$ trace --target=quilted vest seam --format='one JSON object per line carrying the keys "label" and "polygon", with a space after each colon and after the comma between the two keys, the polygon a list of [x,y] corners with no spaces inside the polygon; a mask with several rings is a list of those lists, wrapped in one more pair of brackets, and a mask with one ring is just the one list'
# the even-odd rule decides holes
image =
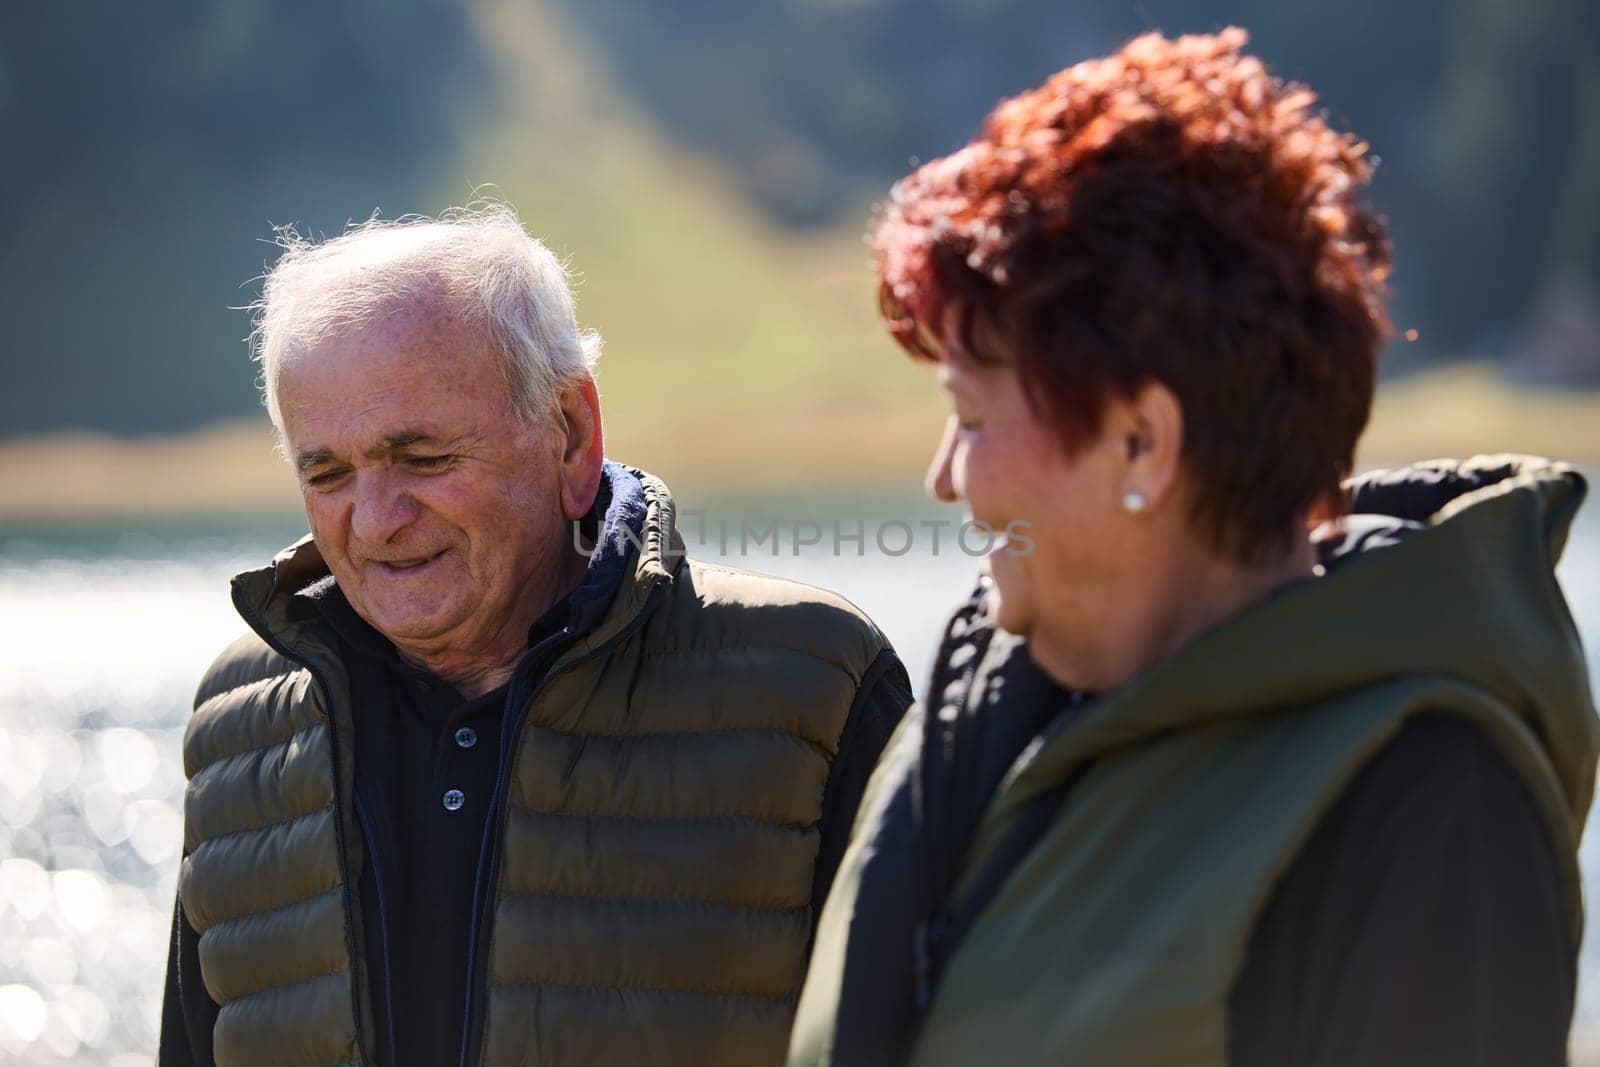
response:
{"label": "quilted vest seam", "polygon": [[566,811],[544,810],[510,802],[512,808],[538,817],[630,821],[641,821],[653,823],[670,823],[737,822],[775,828],[798,835],[805,835],[817,830],[818,822],[799,824],[747,815],[659,816],[628,814],[587,813]]}
{"label": "quilted vest seam", "polygon": [[492,982],[493,988],[498,991],[514,991],[520,989],[568,989],[601,992],[620,992],[624,991],[650,993],[679,994],[725,998],[741,998],[791,1004],[797,1000],[798,988],[792,993],[778,994],[732,989],[716,989],[687,986],[658,986],[634,984],[593,984],[558,982],[529,981],[525,982]]}
{"label": "quilted vest seam", "polygon": [[297,667],[287,671],[261,676],[218,691],[209,695],[196,704],[195,710],[198,711],[230,695],[245,689],[263,686],[267,683],[289,678],[305,670]]}
{"label": "quilted vest seam", "polygon": [[287,982],[278,983],[231,998],[226,1002],[228,1006],[239,1004],[251,998],[334,976],[351,973],[349,967],[341,967],[336,969]]}
{"label": "quilted vest seam", "polygon": [[566,818],[597,818],[634,821],[658,824],[673,822],[730,822],[753,823],[799,832],[813,830],[820,824],[816,821],[799,823],[744,814],[689,816],[659,816],[635,813],[588,813],[555,811],[536,808],[507,800],[509,807],[536,815]]}
{"label": "quilted vest seam", "polygon": [[661,903],[666,904],[697,903],[719,908],[749,911],[784,913],[796,913],[808,911],[810,905],[777,905],[755,904],[719,900],[699,896],[665,897],[659,896],[643,897],[610,896],[598,894],[553,893],[521,890],[508,887],[504,890],[504,896],[517,896],[544,900],[601,902],[639,904]]}
{"label": "quilted vest seam", "polygon": [[259,833],[328,812],[333,812],[334,806],[332,801],[315,809],[258,826],[241,828],[201,838],[195,849],[196,852],[200,846],[208,843],[246,834]]}
{"label": "quilted vest seam", "polygon": [[[283,745],[304,733],[325,727],[325,722],[318,720],[298,727],[288,733],[264,742],[235,749],[209,758],[190,776],[191,780],[209,767],[243,755]],[[244,714],[230,709],[229,714]]]}
{"label": "quilted vest seam", "polygon": [[739,727],[717,727],[679,731],[663,730],[633,733],[621,732],[562,730],[549,727],[539,727],[544,731],[562,737],[570,738],[627,741],[644,739],[709,737],[723,735],[776,734],[797,740],[809,746],[831,761],[837,754],[827,749],[817,740],[801,732],[774,725],[759,725]]}
{"label": "quilted vest seam", "polygon": [[258,910],[241,912],[213,922],[203,933],[210,934],[229,924],[237,923],[249,918],[271,914],[302,905],[319,897],[342,893],[344,888],[342,884],[317,891],[289,902]]}
{"label": "quilted vest seam", "polygon": [[762,651],[788,653],[818,662],[849,677],[854,682],[859,683],[859,676],[844,663],[827,657],[815,651],[777,644],[751,644],[734,642],[715,646],[692,646],[677,648],[659,648],[641,651],[638,655],[642,659],[661,658],[687,658],[712,657],[731,652]]}

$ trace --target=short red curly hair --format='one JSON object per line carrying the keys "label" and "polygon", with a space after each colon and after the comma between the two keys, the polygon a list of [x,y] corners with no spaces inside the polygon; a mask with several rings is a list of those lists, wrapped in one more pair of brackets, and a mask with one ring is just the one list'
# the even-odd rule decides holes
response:
{"label": "short red curly hair", "polygon": [[[1110,57],[1078,64],[994,108],[970,145],[903,178],[880,209],[870,238],[880,276],[880,305],[893,337],[915,356],[939,361],[952,341],[974,359],[1015,363],[1034,410],[1054,427],[1069,455],[1098,433],[1106,399],[1154,380],[1174,391],[1184,412],[1184,464],[1192,483],[1196,520],[1220,550],[1247,562],[1289,542],[1308,515],[1340,510],[1356,443],[1369,416],[1379,350],[1390,329],[1384,306],[1391,251],[1380,220],[1356,198],[1372,172],[1363,145],[1313,112],[1314,93],[1271,76],[1258,58],[1243,53],[1248,34],[1233,27],[1211,36],[1141,36]],[[987,318],[1007,351],[976,351],[972,323]],[[952,320],[960,336],[941,336]]]}

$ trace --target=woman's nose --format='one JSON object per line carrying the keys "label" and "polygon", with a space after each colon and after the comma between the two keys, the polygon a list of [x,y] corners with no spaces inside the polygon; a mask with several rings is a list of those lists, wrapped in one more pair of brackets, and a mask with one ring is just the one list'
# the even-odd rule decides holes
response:
{"label": "woman's nose", "polygon": [[937,500],[947,503],[955,503],[959,498],[955,489],[952,473],[952,461],[959,429],[957,418],[952,414],[947,420],[946,425],[927,473],[925,483],[928,493]]}

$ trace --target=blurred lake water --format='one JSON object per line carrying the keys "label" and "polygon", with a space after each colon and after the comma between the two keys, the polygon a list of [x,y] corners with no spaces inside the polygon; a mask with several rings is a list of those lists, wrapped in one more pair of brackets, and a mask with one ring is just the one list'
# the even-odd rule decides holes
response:
{"label": "blurred lake water", "polygon": [[[230,574],[262,563],[303,528],[286,521],[62,527],[0,525],[0,1062],[23,1064],[103,1064],[122,1067],[150,1064],[156,1042],[182,828],[181,739],[200,671],[243,627],[227,597]],[[792,544],[749,546],[741,556],[737,529],[723,552],[715,528],[691,554],[811,582],[840,591],[871,615],[898,645],[920,693],[945,617],[972,586],[976,565],[945,530],[937,556],[928,529],[921,528],[906,554],[898,529],[878,543],[879,525],[869,522],[861,549],[849,539],[835,556],[831,530],[796,556]],[[1589,653],[1591,678],[1600,668],[1600,509],[1593,501],[1575,529],[1559,573]],[[1591,934],[1583,951],[1575,1050],[1600,1048],[1600,941]],[[1589,882],[1600,869],[1600,845],[1592,821],[1582,850]]]}

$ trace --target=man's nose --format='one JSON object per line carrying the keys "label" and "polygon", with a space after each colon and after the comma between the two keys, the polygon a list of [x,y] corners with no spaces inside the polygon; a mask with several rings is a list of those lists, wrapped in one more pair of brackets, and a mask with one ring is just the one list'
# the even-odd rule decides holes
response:
{"label": "man's nose", "polygon": [[374,546],[387,544],[401,531],[414,520],[419,510],[416,500],[386,468],[357,471],[351,519],[351,534],[357,541]]}
{"label": "man's nose", "polygon": [[945,428],[925,478],[927,492],[936,499],[948,503],[956,502],[959,498],[955,490],[952,473],[953,458],[959,427],[957,418],[952,414],[947,420]]}

